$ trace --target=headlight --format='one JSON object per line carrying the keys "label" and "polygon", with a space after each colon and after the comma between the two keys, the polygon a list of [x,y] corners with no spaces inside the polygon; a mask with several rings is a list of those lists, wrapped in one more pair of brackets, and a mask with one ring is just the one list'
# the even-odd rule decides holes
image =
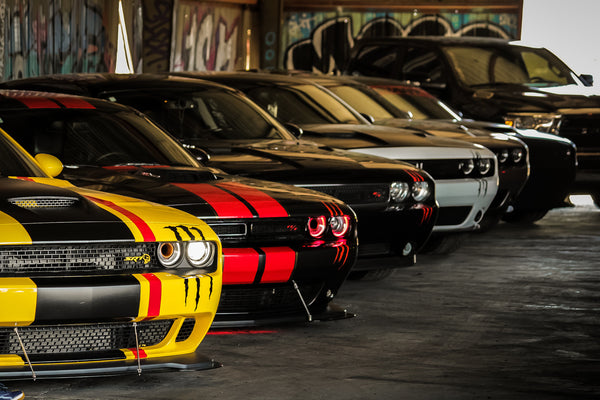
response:
{"label": "headlight", "polygon": [[511,153],[511,156],[514,163],[518,163],[523,159],[524,153],[522,149],[513,149]]}
{"label": "headlight", "polygon": [[475,164],[473,160],[469,159],[470,160],[466,160],[459,163],[459,168],[465,175],[469,175],[474,169],[475,168]]}
{"label": "headlight", "polygon": [[308,229],[309,233],[312,237],[317,238],[323,235],[326,229],[326,216],[319,216],[317,217],[310,217],[308,221]]}
{"label": "headlight", "polygon": [[212,242],[204,241],[193,241],[187,242],[186,255],[188,261],[192,267],[197,268],[205,267],[211,265],[213,261],[215,253],[215,247]]}
{"label": "headlight", "polygon": [[333,235],[337,237],[342,237],[349,231],[350,227],[350,217],[345,215],[340,216],[335,216],[330,219],[330,225]]}
{"label": "headlight", "polygon": [[428,182],[423,181],[421,182],[414,182],[412,188],[412,196],[414,200],[419,202],[423,201],[429,197],[431,192]]}
{"label": "headlight", "polygon": [[478,170],[481,175],[483,175],[487,174],[490,170],[492,166],[492,160],[488,158],[477,159],[477,164]]}
{"label": "headlight", "polygon": [[392,182],[390,186],[390,196],[393,201],[397,202],[401,202],[405,200],[408,196],[410,192],[410,188],[408,183],[402,182]]}
{"label": "headlight", "polygon": [[165,242],[159,244],[157,251],[157,255],[160,262],[164,267],[172,267],[178,265],[181,261],[182,257],[181,244],[177,242]]}
{"label": "headlight", "polygon": [[510,114],[504,117],[505,124],[520,129],[534,129],[542,132],[551,133],[556,133],[559,127],[561,116],[560,114],[544,113],[517,113],[515,114]]}
{"label": "headlight", "polygon": [[509,156],[509,152],[508,149],[504,149],[497,154],[498,161],[499,163],[503,163],[507,161]]}

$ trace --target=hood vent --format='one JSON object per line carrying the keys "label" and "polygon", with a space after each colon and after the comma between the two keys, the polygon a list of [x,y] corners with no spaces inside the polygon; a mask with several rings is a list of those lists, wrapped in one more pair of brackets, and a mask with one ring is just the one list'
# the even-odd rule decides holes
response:
{"label": "hood vent", "polygon": [[33,197],[17,197],[8,199],[8,202],[19,207],[27,209],[52,208],[63,208],[72,207],[79,199],[75,197],[51,196],[37,196]]}

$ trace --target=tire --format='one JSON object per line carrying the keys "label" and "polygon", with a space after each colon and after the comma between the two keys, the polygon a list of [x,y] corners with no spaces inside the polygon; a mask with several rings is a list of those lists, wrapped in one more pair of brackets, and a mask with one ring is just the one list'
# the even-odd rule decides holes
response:
{"label": "tire", "polygon": [[395,268],[380,268],[378,269],[358,271],[353,271],[349,273],[348,279],[353,280],[368,280],[375,281],[382,280],[390,276]]}
{"label": "tire", "polygon": [[441,255],[445,255],[450,254],[456,251],[462,244],[462,243],[468,235],[467,233],[448,233],[450,234],[437,235],[430,237],[421,250],[421,254]]}
{"label": "tire", "polygon": [[546,210],[516,210],[505,214],[502,218],[505,222],[524,225],[528,224],[532,224],[540,220],[547,214],[549,210],[545,209]]}

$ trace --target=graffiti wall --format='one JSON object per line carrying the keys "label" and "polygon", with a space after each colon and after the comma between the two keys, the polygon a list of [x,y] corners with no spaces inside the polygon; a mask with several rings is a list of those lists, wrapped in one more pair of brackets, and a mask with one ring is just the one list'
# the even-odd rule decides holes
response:
{"label": "graffiti wall", "polygon": [[442,13],[434,15],[427,15],[414,12],[391,13],[385,12],[294,12],[285,12],[283,34],[284,51],[283,68],[319,71],[327,73],[337,73],[346,60],[355,40],[363,37],[378,36],[442,35],[447,36],[487,36],[509,38],[518,37],[519,15],[510,13],[498,14],[481,13]]}
{"label": "graffiti wall", "polygon": [[114,64],[116,46],[108,38],[106,27],[107,21],[106,10],[116,10],[119,0],[3,0],[5,6],[2,13],[3,25],[3,79],[10,79],[56,73],[109,71]]}
{"label": "graffiti wall", "polygon": [[241,6],[222,4],[200,3],[196,1],[181,0],[175,2],[173,25],[173,38],[171,44],[171,71],[223,71],[236,69],[236,65],[242,56],[238,43],[242,43],[241,36],[242,32],[242,10]]}

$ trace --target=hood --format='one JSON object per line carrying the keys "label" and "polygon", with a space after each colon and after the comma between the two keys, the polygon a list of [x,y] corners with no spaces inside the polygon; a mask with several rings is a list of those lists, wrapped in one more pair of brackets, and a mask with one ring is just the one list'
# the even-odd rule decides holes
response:
{"label": "hood", "polygon": [[58,242],[63,243],[72,242],[119,241],[134,241],[134,235],[123,220],[114,214],[97,205],[94,201],[67,188],[53,186],[20,179],[0,178],[0,236],[2,244],[37,244]]}
{"label": "hood", "polygon": [[139,198],[174,207],[206,220],[215,219],[301,216],[316,212],[322,212],[323,202],[342,203],[337,200],[324,194],[283,184],[227,175],[189,167],[149,166],[123,166],[105,168],[93,167],[69,168],[64,173],[65,177],[77,186]]}
{"label": "hood", "polygon": [[333,148],[329,146],[306,140],[291,141],[277,140],[259,142],[246,143],[236,142],[220,142],[210,147],[211,157],[208,165],[225,171],[232,174],[296,185],[315,184],[333,184],[386,182],[407,180],[412,181],[410,174],[418,173],[425,176],[424,171],[420,170],[409,164],[379,157],[363,155]]}
{"label": "hood", "polygon": [[517,84],[500,84],[481,87],[473,91],[471,99],[462,109],[466,116],[476,119],[500,121],[500,117],[508,112],[560,112],[571,109],[580,109],[584,108],[597,109],[596,112],[600,111],[600,97],[596,88],[572,85],[541,87],[536,87]]}

